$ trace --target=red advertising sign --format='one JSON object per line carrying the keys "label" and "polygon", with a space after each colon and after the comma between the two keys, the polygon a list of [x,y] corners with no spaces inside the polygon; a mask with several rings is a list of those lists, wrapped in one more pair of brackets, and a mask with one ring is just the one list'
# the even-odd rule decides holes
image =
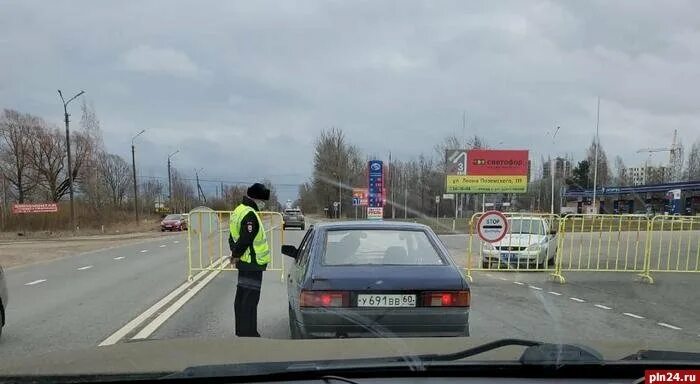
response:
{"label": "red advertising sign", "polygon": [[502,175],[515,176],[526,176],[528,169],[528,150],[490,150],[474,149],[467,152],[467,174],[471,176],[498,176]]}
{"label": "red advertising sign", "polygon": [[19,204],[17,203],[12,205],[12,213],[15,214],[40,213],[53,213],[58,212],[58,203],[46,203],[24,204]]}
{"label": "red advertising sign", "polygon": [[[368,188],[353,188],[353,196],[352,194],[353,202],[353,206],[368,206]],[[386,188],[382,188],[382,199],[383,205],[386,205],[386,198],[387,194],[386,192]]]}

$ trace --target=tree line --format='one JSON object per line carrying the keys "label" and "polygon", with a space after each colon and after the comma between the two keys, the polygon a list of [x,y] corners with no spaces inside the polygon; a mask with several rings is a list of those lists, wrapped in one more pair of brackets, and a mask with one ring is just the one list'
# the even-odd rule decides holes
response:
{"label": "tree line", "polygon": [[[531,162],[530,179],[527,193],[515,195],[503,194],[482,195],[478,194],[462,195],[453,200],[435,199],[445,193],[445,174],[447,167],[444,151],[451,149],[490,148],[484,138],[475,135],[467,138],[451,135],[444,138],[433,146],[433,152],[419,154],[411,159],[390,159],[388,153],[381,156],[387,168],[385,172],[385,181],[388,202],[383,214],[388,218],[454,216],[456,207],[458,216],[469,217],[473,212],[481,210],[484,204],[509,201],[513,210],[548,211],[554,198],[556,212],[561,203],[559,199],[564,189],[592,189],[594,178],[598,187],[631,185],[631,179],[620,156],[616,156],[612,168],[605,150],[594,138],[585,152],[585,158],[577,162],[567,159],[571,164],[568,174],[556,173],[545,179],[542,174],[549,161],[556,160],[542,157],[537,165]],[[316,139],[314,147],[313,172],[310,179],[299,186],[297,205],[307,212],[324,213],[334,213],[333,202],[341,201],[341,211],[347,217],[354,217],[355,209],[351,204],[353,187],[367,188],[367,162],[375,158],[364,154],[352,143],[341,129],[332,128],[322,131]],[[682,174],[683,180],[700,180],[700,139],[691,146]],[[653,179],[664,175],[660,173],[649,178],[650,182],[669,182],[668,178]],[[594,168],[597,152],[597,173]]]}
{"label": "tree line", "polygon": [[[64,127],[47,122],[39,116],[5,108],[0,116],[0,186],[2,229],[17,228],[22,225],[27,229],[50,229],[67,228],[69,223],[66,204],[70,187],[67,163],[67,146]],[[133,171],[130,163],[119,155],[107,152],[102,138],[100,122],[93,106],[83,100],[79,124],[72,124],[70,133],[71,169],[78,225],[92,227],[131,219],[134,210]],[[155,214],[158,203],[172,212],[185,212],[199,205],[207,205],[216,209],[231,209],[244,195],[247,186],[221,185],[221,193],[205,202],[197,192],[197,186],[174,167],[171,172],[171,182],[172,196],[168,196],[170,191],[166,177],[137,177],[139,211],[145,215]],[[10,214],[12,203],[31,203],[36,202],[53,202],[60,203],[59,213],[48,217],[14,217]],[[277,195],[273,188],[272,208],[278,208]]]}

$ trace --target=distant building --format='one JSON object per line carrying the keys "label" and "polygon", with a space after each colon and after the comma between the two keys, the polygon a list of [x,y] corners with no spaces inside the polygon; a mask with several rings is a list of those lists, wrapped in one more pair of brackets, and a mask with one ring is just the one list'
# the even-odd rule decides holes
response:
{"label": "distant building", "polygon": [[623,177],[628,181],[631,186],[638,186],[652,184],[657,184],[669,182],[672,180],[673,175],[672,168],[665,166],[660,166],[654,167],[650,166],[648,167],[635,167],[625,168],[623,171]]}
{"label": "distant building", "polygon": [[[572,174],[572,162],[566,158],[558,157],[554,159],[554,176],[558,179],[570,177]],[[550,178],[551,172],[551,160],[549,160],[544,162],[542,172],[543,170],[543,178],[546,179]]]}

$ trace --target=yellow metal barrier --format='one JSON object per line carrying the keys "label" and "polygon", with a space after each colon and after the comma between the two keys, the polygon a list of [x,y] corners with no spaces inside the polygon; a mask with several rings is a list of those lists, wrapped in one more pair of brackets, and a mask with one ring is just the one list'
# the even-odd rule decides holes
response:
{"label": "yellow metal barrier", "polygon": [[556,268],[553,277],[561,283],[565,282],[564,272],[576,271],[585,272],[633,272],[648,280],[652,281],[645,268],[645,260],[646,241],[650,219],[644,215],[571,214],[564,217],[559,223],[557,246]]}
{"label": "yellow metal barrier", "polygon": [[492,244],[482,241],[477,234],[477,223],[483,213],[475,213],[471,218],[469,224],[469,234],[467,242],[467,259],[465,268],[467,279],[472,280],[472,271],[489,271],[493,270],[506,271],[554,272],[556,237],[550,231],[558,228],[561,218],[557,215],[542,213],[517,213],[505,212],[509,227],[508,232],[502,240]]}
{"label": "yellow metal barrier", "polygon": [[[196,208],[189,213],[189,221],[187,237],[188,241],[188,279],[191,279],[193,275],[200,271],[232,271],[236,269],[233,265],[219,262],[230,257],[231,253],[228,240],[229,236],[229,218],[233,211],[216,211],[206,208]],[[257,212],[262,222],[270,248],[270,262],[266,271],[280,271],[282,281],[284,276],[284,259],[280,252],[281,246],[284,242],[283,219],[281,214],[277,212],[264,212]]]}
{"label": "yellow metal barrier", "polygon": [[646,264],[645,273],[652,282],[651,272],[700,272],[700,216],[671,216],[665,215],[653,217],[649,224],[646,245]]}

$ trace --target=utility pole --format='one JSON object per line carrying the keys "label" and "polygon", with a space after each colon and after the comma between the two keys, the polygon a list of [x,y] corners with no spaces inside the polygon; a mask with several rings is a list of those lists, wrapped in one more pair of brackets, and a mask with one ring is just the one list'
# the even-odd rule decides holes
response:
{"label": "utility pole", "polygon": [[67,164],[67,169],[69,185],[70,207],[70,213],[71,211],[70,220],[71,228],[75,229],[75,220],[74,197],[73,179],[72,170],[70,143],[69,120],[70,115],[67,111],[67,107],[69,103],[86,92],[82,91],[82,90],[67,101],[66,102],[64,98],[60,89],[59,88],[58,92],[61,99],[63,103],[64,111],[64,116],[66,131]]}
{"label": "utility pole", "polygon": [[172,209],[172,191],[171,170],[171,158],[180,151],[176,149],[176,151],[168,155],[167,161],[168,179],[169,194],[168,195],[168,203],[171,207],[170,208]]}
{"label": "utility pole", "polygon": [[145,130],[142,130],[138,133],[132,137],[131,145],[132,159],[133,183],[134,193],[134,201],[135,219],[137,226],[139,223],[138,200],[138,195],[137,180],[135,162],[135,146],[134,142],[136,138],[145,132]]}
{"label": "utility pole", "polygon": [[407,219],[407,194],[408,190],[407,185],[407,178],[408,177],[404,176],[404,219]]}
{"label": "utility pole", "polygon": [[593,203],[592,201],[593,209],[593,213],[598,214],[596,201],[597,177],[598,159],[599,143],[599,120],[600,112],[599,114],[600,102],[600,97],[598,97],[597,102],[597,118],[596,123],[595,150],[594,169],[593,192]]}
{"label": "utility pole", "polygon": [[394,196],[394,192],[393,183],[394,175],[392,159],[391,152],[389,152],[389,172],[390,180],[389,178],[390,184],[390,202],[392,210],[392,219],[395,219],[395,211]]}
{"label": "utility pole", "polygon": [[[555,175],[555,171],[554,162],[550,155],[549,163],[550,161],[550,167],[551,189],[551,209],[550,213],[554,215],[554,191]],[[559,127],[558,125],[552,137],[552,146],[554,149],[556,135],[560,129],[560,125]]]}

